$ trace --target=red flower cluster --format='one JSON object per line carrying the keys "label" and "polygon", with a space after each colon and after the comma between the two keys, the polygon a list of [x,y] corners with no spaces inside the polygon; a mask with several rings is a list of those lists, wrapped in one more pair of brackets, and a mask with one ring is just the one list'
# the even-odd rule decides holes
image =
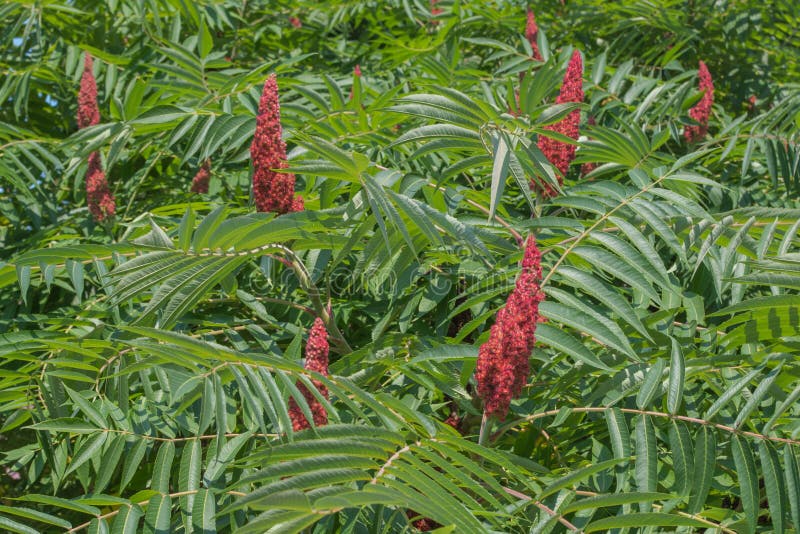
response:
{"label": "red flower cluster", "polygon": [[[327,340],[327,332],[323,322],[320,318],[316,318],[309,334],[309,338],[306,347],[305,369],[326,375],[328,371],[329,344]],[[297,386],[308,404],[312,414],[315,426],[322,426],[327,424],[327,414],[324,407],[320,402],[307,388],[304,384],[298,381]],[[292,421],[292,425],[295,432],[310,428],[308,421],[293,397],[289,399],[289,414]],[[313,384],[324,397],[328,399],[328,390],[319,380],[312,380]]]}
{"label": "red flower cluster", "polygon": [[77,122],[80,129],[95,125],[100,122],[100,114],[97,99],[97,92],[96,81],[92,72],[93,66],[93,61],[90,55],[85,53],[84,70],[80,82],[80,88],[78,96],[78,101]]}
{"label": "red flower cluster", "polygon": [[[584,97],[582,85],[583,69],[580,53],[576,50],[571,57],[556,103],[559,104],[572,102],[581,103]],[[539,136],[538,146],[551,163],[560,171],[559,184],[563,183],[563,177],[567,172],[571,163],[575,156],[576,146],[543,136]],[[559,122],[546,128],[552,131],[564,135],[573,139],[577,139],[579,134],[580,110],[574,110]],[[542,194],[547,197],[555,196],[556,190],[544,183]],[[538,184],[531,183],[532,188],[539,190]]]}
{"label": "red flower cluster", "polygon": [[298,28],[298,29],[302,27],[302,23],[300,19],[297,17],[293,16],[289,18],[290,25],[291,24],[294,28]]}
{"label": "red flower cluster", "polygon": [[483,399],[485,414],[498,416],[501,420],[505,418],[511,399],[520,393],[527,380],[529,372],[529,358],[535,344],[535,332],[537,323],[541,321],[538,310],[539,304],[545,297],[539,285],[541,278],[541,255],[532,236],[526,242],[521,272],[516,282],[515,288],[508,297],[506,306],[499,311],[495,323],[491,328],[489,338],[480,348],[477,362],[476,375],[478,395]]}
{"label": "red flower cluster", "polygon": [[206,194],[208,191],[210,176],[210,160],[206,159],[203,163],[201,167],[193,178],[190,190],[193,193]]}
{"label": "red flower cluster", "polygon": [[259,105],[255,134],[250,150],[254,167],[253,182],[253,191],[257,211],[283,214],[294,210],[294,193],[295,177],[293,173],[279,171],[287,168],[285,143],[282,139],[282,129],[280,121],[280,110],[276,77],[272,73],[265,82]]}
{"label": "red flower cluster", "polygon": [[532,49],[532,58],[538,61],[543,61],[543,58],[538,47],[537,41],[538,31],[538,27],[536,23],[534,14],[532,10],[528,8],[527,13],[527,18],[525,30],[525,35],[529,42]]}
{"label": "red flower cluster", "polygon": [[447,419],[445,419],[444,423],[459,431],[460,432],[459,426],[461,422],[461,418],[458,413],[456,409],[451,409],[451,412]]}
{"label": "red flower cluster", "polygon": [[102,222],[113,217],[115,213],[115,200],[110,190],[102,166],[99,152],[94,152],[89,155],[86,179],[86,186],[88,209],[97,222]]}
{"label": "red flower cluster", "polygon": [[[96,221],[102,222],[114,216],[115,212],[115,200],[109,188],[103,168],[99,152],[92,152],[89,157],[85,181],[88,209]],[[97,88],[95,79],[92,72],[93,62],[88,52],[85,56],[84,69],[80,82],[80,88],[78,96],[77,122],[80,129],[98,124],[101,120],[97,100]]]}
{"label": "red flower cluster", "polygon": [[420,517],[418,513],[412,510],[407,510],[406,515],[412,522],[413,527],[422,532],[432,531],[433,530],[441,527],[441,525],[434,521],[428,518],[423,517],[415,520],[414,518]]}
{"label": "red flower cluster", "polygon": [[703,61],[700,61],[698,73],[699,81],[699,89],[704,92],[703,95],[696,105],[690,109],[689,116],[700,124],[686,126],[684,133],[686,140],[690,143],[701,140],[707,135],[708,123],[714,99],[714,87],[711,75]]}
{"label": "red flower cluster", "polygon": [[[437,16],[439,15],[444,11],[438,7],[437,8],[438,0],[430,0],[430,11],[432,16]],[[434,27],[435,26],[439,25],[440,20],[432,20],[431,23]]]}

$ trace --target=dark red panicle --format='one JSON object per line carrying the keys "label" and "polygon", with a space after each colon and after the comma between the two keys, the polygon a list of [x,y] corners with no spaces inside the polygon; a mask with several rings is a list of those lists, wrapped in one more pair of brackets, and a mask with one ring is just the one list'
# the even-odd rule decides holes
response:
{"label": "dark red panicle", "polygon": [[210,160],[206,159],[203,163],[201,167],[193,178],[190,190],[191,192],[201,194],[206,194],[208,191],[210,176]]}
{"label": "dark red panicle", "polygon": [[413,527],[419,531],[423,532],[427,532],[441,527],[441,525],[434,521],[428,518],[420,517],[418,513],[412,510],[407,510],[406,515],[412,522]]}
{"label": "dark red panicle", "polygon": [[92,152],[89,157],[85,185],[86,183],[87,201],[89,210],[96,221],[103,222],[112,218],[115,214],[115,199],[109,188],[103,168],[99,152]]}
{"label": "dark red panicle", "polygon": [[529,357],[536,343],[535,334],[537,324],[541,321],[538,310],[539,304],[545,297],[540,287],[541,275],[541,255],[536,245],[534,237],[530,236],[526,243],[521,272],[504,308],[498,312],[496,322],[491,328],[489,338],[480,348],[477,362],[476,375],[479,396],[483,399],[485,413],[503,420],[508,410],[511,400],[520,393],[528,378],[529,372]]}
{"label": "dark red panicle", "polygon": [[532,49],[532,58],[538,61],[543,61],[543,58],[540,52],[537,41],[538,33],[538,25],[536,24],[534,12],[529,8],[527,11],[527,15],[525,31],[525,35]]}
{"label": "dark red panicle", "polygon": [[96,81],[93,72],[93,59],[87,52],[85,55],[84,68],[80,83],[80,88],[78,96],[78,101],[77,122],[80,129],[95,125],[100,122],[100,114],[97,99],[97,92]]}
{"label": "dark red panicle", "polygon": [[272,73],[265,82],[259,105],[255,134],[250,150],[254,168],[253,181],[253,193],[257,210],[263,212],[272,212],[282,214],[294,211],[294,196],[295,174],[281,171],[288,167],[286,159],[286,146],[282,138],[282,129],[280,119],[280,109],[276,76]]}
{"label": "dark red panicle", "polygon": [[[323,322],[320,318],[316,318],[309,334],[309,338],[306,345],[304,368],[328,376],[329,346],[327,338],[327,332]],[[307,388],[304,384],[298,381],[297,386],[308,404],[313,416],[314,426],[322,426],[327,424],[327,412],[322,404]],[[292,421],[292,425],[295,432],[310,428],[308,421],[294,398],[289,399],[289,414]],[[328,389],[319,380],[311,380],[321,395],[328,399]]]}
{"label": "dark red panicle", "polygon": [[[582,82],[583,73],[582,60],[580,54],[576,49],[571,57],[556,103],[560,104],[573,102],[578,103],[583,102],[584,96]],[[544,136],[540,134],[538,144],[539,148],[547,158],[562,174],[558,177],[559,184],[563,183],[563,178],[575,156],[576,146]],[[574,110],[557,123],[545,128],[549,130],[577,140],[579,134],[580,110]],[[556,190],[548,185],[532,182],[531,187],[535,190],[540,191],[543,196],[552,197],[556,195]]]}
{"label": "dark red panicle", "polygon": [[[88,207],[91,214],[97,222],[103,222],[113,218],[115,211],[115,199],[109,188],[99,152],[94,152],[89,155],[85,183]],[[93,72],[93,61],[90,55],[86,52],[78,97],[77,124],[80,129],[99,124],[100,120],[100,114],[97,99],[97,90],[96,81]]]}
{"label": "dark red panicle", "polygon": [[706,136],[708,129],[708,124],[714,100],[714,87],[711,75],[705,63],[700,60],[698,69],[699,89],[704,92],[702,98],[689,110],[689,116],[700,124],[686,126],[684,133],[685,139],[690,143],[700,141]]}

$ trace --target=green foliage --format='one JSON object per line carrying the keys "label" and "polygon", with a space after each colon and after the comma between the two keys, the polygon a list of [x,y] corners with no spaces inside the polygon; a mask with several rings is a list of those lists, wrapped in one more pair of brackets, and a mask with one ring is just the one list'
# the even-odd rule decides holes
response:
{"label": "green foliage", "polygon": [[[353,2],[75,0],[0,5],[0,243],[0,445],[0,528],[14,532],[410,532],[415,518],[429,518],[448,532],[796,532],[800,527],[800,469],[798,465],[800,317],[800,174],[797,16],[791,2],[624,1],[581,0],[535,7],[544,63],[531,62],[523,2],[439,1],[435,16],[428,2],[400,0]],[[530,381],[504,421],[495,422],[479,444],[482,409],[472,376],[478,351],[518,274],[519,239],[534,232],[543,254],[544,292]],[[250,148],[262,82],[273,71],[279,76],[283,130],[307,210],[279,216],[254,212],[250,198]],[[541,200],[528,181],[557,186],[556,173],[537,146],[537,137],[576,105],[553,105],[567,61],[575,47],[584,53],[586,98],[576,160],[559,196]],[[98,226],[88,214],[83,183],[89,153],[100,151],[118,206],[114,222]],[[688,146],[681,132],[698,97],[696,61],[707,62],[717,88],[708,137]],[[74,116],[84,50],[94,56],[102,123],[77,132]],[[316,315],[327,321],[332,349],[330,377],[308,372],[300,365],[305,335]],[[311,379],[327,386],[329,425],[294,433],[288,411],[289,399],[311,414],[298,383],[315,392]],[[188,193],[192,177],[206,158],[213,169],[208,195]],[[453,412],[460,418],[457,430],[444,422]],[[597,165],[581,176],[581,163]]]}

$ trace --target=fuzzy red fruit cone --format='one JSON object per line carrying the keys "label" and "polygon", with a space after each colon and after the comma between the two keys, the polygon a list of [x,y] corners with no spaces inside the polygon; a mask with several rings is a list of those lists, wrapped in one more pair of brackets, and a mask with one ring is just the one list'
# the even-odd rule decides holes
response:
{"label": "fuzzy red fruit cone", "polygon": [[253,194],[257,211],[281,214],[293,211],[295,178],[294,173],[281,172],[288,167],[286,159],[286,147],[282,137],[282,129],[280,121],[280,111],[277,80],[274,74],[269,76],[265,83],[259,105],[255,134],[250,150],[254,168],[253,179]]}
{"label": "fuzzy red fruit cone", "polygon": [[[113,218],[116,208],[115,199],[109,188],[99,152],[94,152],[89,155],[85,183],[88,209],[97,222],[105,222]],[[92,71],[93,63],[91,56],[86,52],[78,97],[77,123],[80,130],[100,123],[100,114],[97,99],[97,90],[96,81]]]}
{"label": "fuzzy red fruit cone", "polygon": [[532,59],[539,61],[543,61],[543,58],[540,52],[537,41],[538,33],[538,26],[535,20],[535,16],[532,10],[528,8],[525,31],[525,35],[532,49]]}
{"label": "fuzzy red fruit cone", "polygon": [[89,157],[86,178],[87,203],[90,212],[96,221],[101,223],[110,220],[115,214],[115,199],[109,188],[103,168],[99,152],[92,152]]}
{"label": "fuzzy red fruit cone", "polygon": [[210,174],[210,160],[205,160],[193,179],[190,190],[193,193],[204,194],[208,193]]}
{"label": "fuzzy red fruit cone", "polygon": [[699,86],[699,90],[703,91],[703,95],[699,101],[689,110],[689,116],[699,124],[686,126],[684,133],[685,139],[690,143],[696,142],[701,140],[706,136],[708,129],[708,124],[714,100],[714,87],[712,78],[705,63],[700,61],[698,70]]}
{"label": "fuzzy red fruit cone", "polygon": [[534,237],[530,236],[526,243],[521,272],[504,308],[498,312],[496,322],[491,328],[489,338],[479,349],[476,371],[477,391],[484,404],[484,413],[486,417],[496,416],[499,420],[504,420],[509,408],[511,400],[519,394],[527,381],[529,373],[529,358],[536,342],[535,335],[537,324],[541,321],[538,310],[539,304],[545,297],[540,287],[541,275],[541,255],[536,245]]}
{"label": "fuzzy red fruit cone", "polygon": [[[306,347],[304,368],[327,376],[328,370],[329,344],[327,338],[327,332],[322,319],[316,318],[309,334],[309,338]],[[298,381],[296,385],[305,399],[312,413],[314,426],[322,426],[327,424],[327,412],[322,404],[307,388],[302,382]],[[293,430],[297,432],[311,427],[308,421],[294,398],[289,399],[289,413],[292,423]],[[324,397],[328,399],[328,390],[319,380],[312,380],[313,385]]]}
{"label": "fuzzy red fruit cone", "polygon": [[[571,58],[559,94],[556,100],[556,104],[568,103],[573,102],[578,103],[583,102],[584,96],[582,82],[583,73],[582,60],[580,54],[576,49]],[[541,135],[537,145],[550,162],[554,166],[562,173],[558,178],[559,184],[563,184],[563,178],[575,156],[576,146]],[[545,128],[549,130],[577,140],[579,134],[580,110],[574,110],[557,123]],[[532,182],[531,187],[546,197],[552,197],[556,195],[556,190],[548,185]]]}
{"label": "fuzzy red fruit cone", "polygon": [[87,52],[85,55],[84,68],[80,83],[80,88],[78,96],[78,102],[77,121],[79,129],[81,129],[98,124],[100,121],[100,114],[97,99],[97,92],[96,81],[93,72],[93,59]]}

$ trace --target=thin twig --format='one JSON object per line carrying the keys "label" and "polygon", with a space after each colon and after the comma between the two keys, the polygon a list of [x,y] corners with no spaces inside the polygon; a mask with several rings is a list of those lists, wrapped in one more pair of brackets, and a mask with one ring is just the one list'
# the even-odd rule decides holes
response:
{"label": "thin twig", "polygon": [[[217,434],[171,438],[166,438],[141,434],[123,430],[109,429],[100,429],[104,432],[113,433],[136,437],[145,440],[161,442],[167,442],[178,443],[199,440],[209,440],[217,438]],[[274,433],[270,434],[258,433],[254,433],[249,436],[256,438],[262,437],[265,438],[274,438],[279,437],[283,434]],[[244,435],[241,433],[227,433],[223,436],[230,439]]]}
{"label": "thin twig", "polygon": [[[254,300],[270,303],[279,304],[297,309],[311,315],[315,314],[314,310],[307,306],[282,299],[267,297],[255,297]],[[216,299],[208,299],[204,301],[204,303],[211,304],[217,304],[241,302],[240,299],[234,298],[218,298]]]}
{"label": "thin twig", "polygon": [[[693,417],[654,411],[629,408],[619,408],[622,413],[652,416],[702,425],[712,427],[729,433],[762,440],[793,445],[800,445],[800,440],[770,436],[740,429],[703,419]],[[493,441],[510,429],[524,422],[530,422],[542,418],[556,416],[565,409],[573,413],[602,413],[613,409],[613,407],[569,407],[560,409],[555,409],[530,415],[501,427],[492,437]]]}
{"label": "thin twig", "polygon": [[[521,234],[514,229],[510,224],[498,215],[494,213],[493,219],[502,226],[508,230],[520,246],[522,246],[524,240]],[[466,203],[481,211],[487,215],[491,213],[489,209],[479,203],[468,198],[465,198]],[[425,183],[430,187],[442,192],[446,192],[446,189],[431,183]]]}
{"label": "thin twig", "polygon": [[349,353],[353,351],[339,329],[332,315],[331,309],[322,302],[320,289],[313,282],[305,266],[290,249],[286,249],[282,251],[291,262],[291,266],[312,303],[317,315],[321,318],[333,342],[341,353]]}
{"label": "thin twig", "polygon": [[529,496],[515,490],[504,486],[503,490],[507,493],[522,500],[528,501],[535,505],[535,506],[549,515],[557,519],[562,525],[571,530],[582,534],[584,532],[574,525],[561,515],[542,503],[533,499]]}
{"label": "thin twig", "polygon": [[[125,503],[119,508],[108,513],[96,516],[95,518],[89,521],[72,528],[66,531],[67,534],[73,533],[88,527],[94,519],[101,520],[105,520],[118,514],[122,510],[124,506],[132,507],[134,504],[139,506],[146,505],[155,497],[139,502],[130,504]],[[194,495],[201,491],[199,490],[190,490],[167,494],[161,494],[161,496],[166,496],[173,498]],[[225,491],[226,494],[236,496],[243,497],[247,494],[236,491]]]}
{"label": "thin twig", "polygon": [[[696,514],[692,514],[680,511],[676,511],[677,514],[686,517],[699,521],[711,527],[716,528],[727,534],[736,534],[738,533],[719,524],[704,518]],[[596,497],[601,494],[595,492],[580,490],[574,490],[575,495],[587,497]],[[653,508],[659,510],[663,508],[663,506],[658,504],[652,504]]]}
{"label": "thin twig", "polygon": [[[374,477],[370,481],[371,484],[377,484],[379,478],[383,476],[386,470],[390,467],[392,463],[396,460],[404,453],[410,451],[411,443],[401,448],[394,453],[381,467],[376,473]],[[416,442],[415,445],[420,446],[420,442]]]}
{"label": "thin twig", "polygon": [[570,239],[575,239],[559,258],[542,281],[540,286],[544,287],[560,265],[565,261],[567,257],[578,244],[593,231],[603,223],[616,212],[656,186],[662,181],[669,177],[669,174],[665,174],[653,182],[634,194],[622,201],[607,212],[575,238]]}

